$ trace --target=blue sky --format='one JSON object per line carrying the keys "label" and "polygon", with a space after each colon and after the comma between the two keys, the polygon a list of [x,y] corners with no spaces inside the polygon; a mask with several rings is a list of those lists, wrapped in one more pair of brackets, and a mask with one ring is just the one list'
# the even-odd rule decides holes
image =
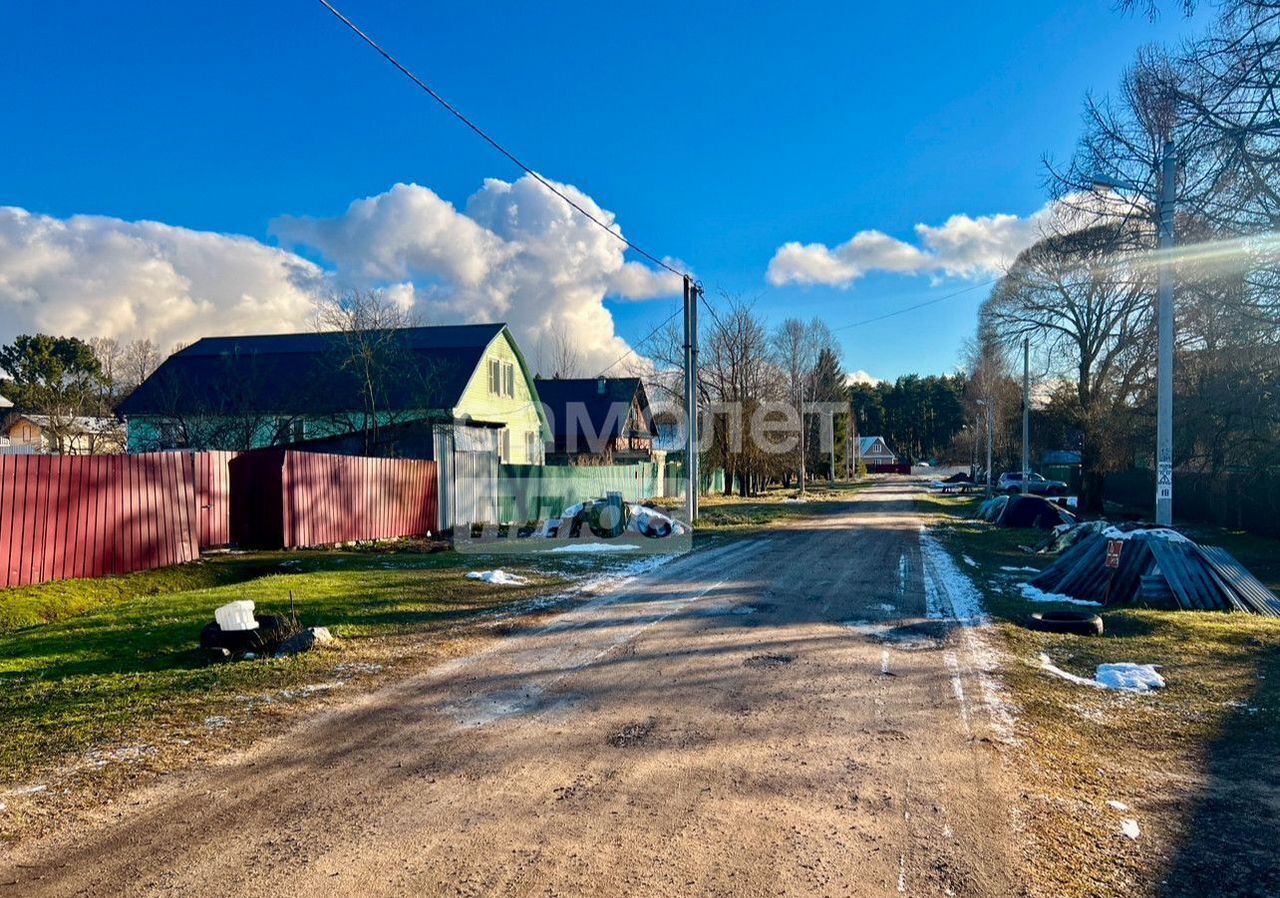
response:
{"label": "blue sky", "polygon": [[[626,234],[650,250],[691,264],[713,297],[722,290],[753,297],[770,317],[820,315],[836,328],[985,280],[989,275],[871,273],[844,287],[769,284],[765,273],[777,248],[790,241],[835,246],[870,228],[916,245],[915,225],[941,226],[950,216],[1031,215],[1045,203],[1041,155],[1066,156],[1077,134],[1084,91],[1109,91],[1142,43],[1178,40],[1201,26],[1171,13],[1158,23],[1116,13],[1112,0],[1020,3],[806,4],[659,2],[621,7],[579,3],[413,4],[348,0],[339,5],[421,75],[547,176],[573,185],[617,216]],[[411,181],[461,208],[489,177],[512,182],[520,174],[349,34],[313,0],[269,2],[12,4],[0,64],[7,138],[0,142],[0,203],[59,219],[83,213],[236,234],[275,244],[279,216],[341,217],[351,202]],[[840,332],[847,366],[883,377],[951,369],[985,290],[976,290],[921,311]],[[623,338],[634,340],[672,311],[673,299],[605,302]],[[324,249],[310,239],[293,248],[323,263]],[[69,313],[68,327],[92,318]]]}

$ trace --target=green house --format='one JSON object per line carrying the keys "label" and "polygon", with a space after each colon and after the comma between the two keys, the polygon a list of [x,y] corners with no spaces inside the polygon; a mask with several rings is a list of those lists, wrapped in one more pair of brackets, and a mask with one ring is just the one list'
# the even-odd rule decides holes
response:
{"label": "green house", "polygon": [[370,331],[207,337],[170,356],[117,410],[127,420],[130,452],[172,449],[244,450],[284,445],[363,454],[432,457],[441,432],[470,434],[469,443],[491,446],[504,463],[542,464],[549,429],[532,375],[507,326],[498,323]]}

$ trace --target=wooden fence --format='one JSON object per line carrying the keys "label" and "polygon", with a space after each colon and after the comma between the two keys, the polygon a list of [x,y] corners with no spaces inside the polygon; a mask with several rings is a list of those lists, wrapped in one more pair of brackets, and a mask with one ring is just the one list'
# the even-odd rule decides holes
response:
{"label": "wooden fence", "polygon": [[54,580],[122,573],[194,560],[199,554],[195,494],[189,457],[159,453],[125,456],[0,455],[0,587],[20,586]]}
{"label": "wooden fence", "polygon": [[244,453],[230,460],[231,538],[239,546],[259,548],[289,548],[430,534],[437,527],[437,467],[432,461],[344,456],[273,449]]}

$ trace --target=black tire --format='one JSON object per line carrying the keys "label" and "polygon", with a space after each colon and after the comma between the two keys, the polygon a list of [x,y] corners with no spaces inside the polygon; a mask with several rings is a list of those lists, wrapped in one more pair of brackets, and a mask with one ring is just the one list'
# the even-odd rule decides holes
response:
{"label": "black tire", "polygon": [[200,644],[203,649],[225,648],[234,653],[250,651],[257,653],[264,650],[264,641],[259,630],[224,631],[215,621],[203,627],[200,637]]}
{"label": "black tire", "polygon": [[199,641],[201,649],[209,650],[224,647],[221,639],[222,633],[220,626],[215,621],[208,624],[201,630]]}
{"label": "black tire", "polygon": [[1102,636],[1104,631],[1104,625],[1101,617],[1094,613],[1071,611],[1051,611],[1033,613],[1024,622],[1028,628],[1039,631],[1082,636]]}

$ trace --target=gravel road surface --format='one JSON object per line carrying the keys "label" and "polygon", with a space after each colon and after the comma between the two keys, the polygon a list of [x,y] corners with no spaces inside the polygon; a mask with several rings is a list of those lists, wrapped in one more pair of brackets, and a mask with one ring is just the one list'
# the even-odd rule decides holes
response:
{"label": "gravel road surface", "polygon": [[947,604],[922,536],[909,485],[885,483],[863,491],[840,512],[684,556],[549,621],[384,690],[313,716],[285,735],[219,764],[171,777],[104,811],[82,827],[25,846],[0,864],[0,896],[485,896],[494,895],[635,896],[1017,895],[1016,838],[992,680],[983,674],[982,640],[972,629],[927,616],[926,595]]}

